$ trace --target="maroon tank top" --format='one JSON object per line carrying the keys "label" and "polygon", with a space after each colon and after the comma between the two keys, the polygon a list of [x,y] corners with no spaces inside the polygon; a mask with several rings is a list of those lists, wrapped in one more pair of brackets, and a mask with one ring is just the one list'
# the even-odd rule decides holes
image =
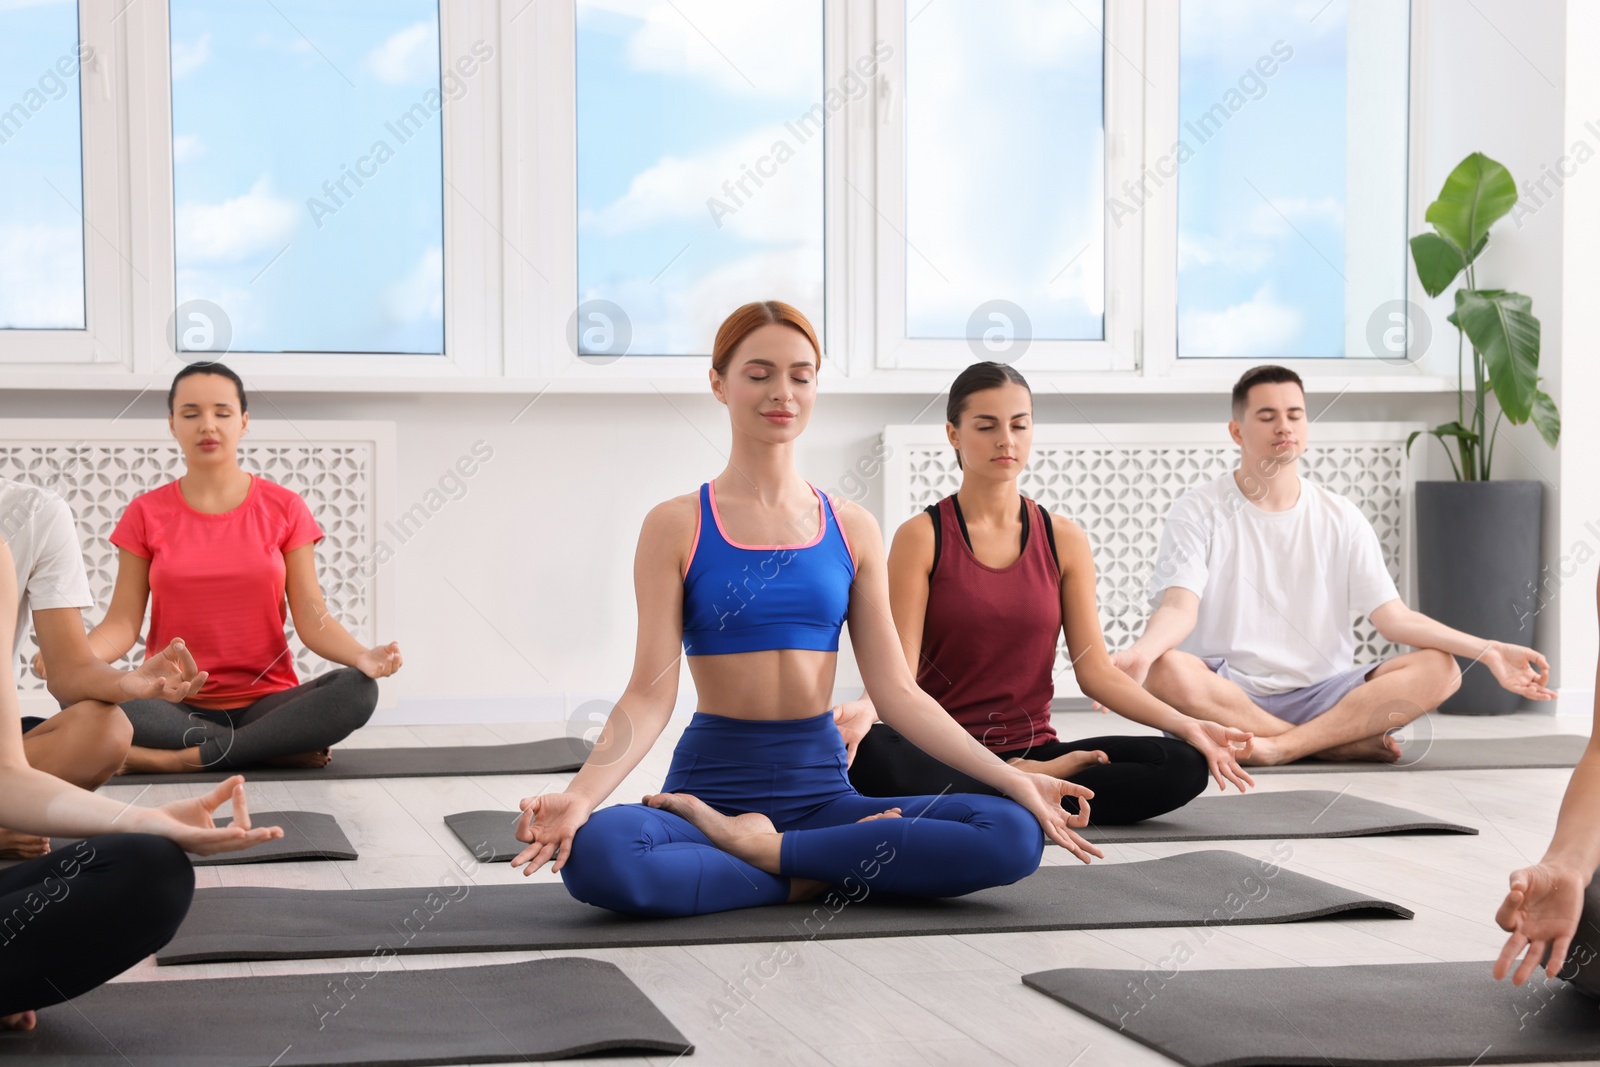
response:
{"label": "maroon tank top", "polygon": [[1021,556],[1007,568],[989,567],[977,559],[967,540],[954,496],[936,504],[936,549],[923,630],[917,683],[988,749],[999,752],[1020,749],[1057,739],[1050,720],[1055,654],[1062,625],[1059,569],[1054,557],[1049,517],[1035,502],[1023,497],[1024,532]]}

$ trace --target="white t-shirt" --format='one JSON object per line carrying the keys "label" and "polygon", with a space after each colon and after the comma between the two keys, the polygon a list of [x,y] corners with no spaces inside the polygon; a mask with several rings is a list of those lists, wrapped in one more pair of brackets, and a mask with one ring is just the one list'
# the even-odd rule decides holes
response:
{"label": "white t-shirt", "polygon": [[27,635],[30,611],[59,608],[91,609],[93,603],[75,523],[68,505],[55,493],[33,485],[0,479],[0,537],[8,544],[14,560],[19,596],[13,657],[19,653]]}
{"label": "white t-shirt", "polygon": [[1151,606],[1158,606],[1167,588],[1178,586],[1200,595],[1197,627],[1178,647],[1197,656],[1224,658],[1235,681],[1252,695],[1271,695],[1316,684],[1354,667],[1353,616],[1366,614],[1400,595],[1386,567],[1377,534],[1354,504],[1301,476],[1299,500],[1284,512],[1267,512],[1252,504],[1239,490],[1231,472],[1178,498],[1168,515],[1148,593]]}

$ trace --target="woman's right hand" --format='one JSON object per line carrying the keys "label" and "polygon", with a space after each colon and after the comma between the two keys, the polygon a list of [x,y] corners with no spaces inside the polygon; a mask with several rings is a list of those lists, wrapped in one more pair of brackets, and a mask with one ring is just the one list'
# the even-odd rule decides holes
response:
{"label": "woman's right hand", "polygon": [[[242,850],[284,836],[281,826],[251,828],[242,775],[235,775],[220,783],[207,794],[148,809],[147,830],[173,840],[188,852],[205,855]],[[219,806],[230,799],[233,806],[232,824],[226,827],[216,827],[213,815]]]}
{"label": "woman's right hand", "polygon": [[[1074,827],[1086,826],[1090,818],[1090,801],[1095,794],[1086,787],[1045,774],[1020,772],[1014,788],[1007,794],[1024,807],[1038,820],[1047,837],[1070,852],[1084,863],[1092,862],[1090,857],[1105,858],[1101,850],[1075,833]],[[1072,816],[1062,806],[1062,800],[1070,795],[1078,800],[1078,813]]]}
{"label": "woman's right hand", "polygon": [[587,820],[593,809],[587,800],[572,793],[560,792],[525,798],[520,802],[521,815],[518,820],[515,835],[519,841],[529,843],[529,847],[517,855],[511,862],[512,868],[523,867],[525,876],[532,874],[553,858],[552,873],[558,873],[570,858],[573,840],[576,833]]}

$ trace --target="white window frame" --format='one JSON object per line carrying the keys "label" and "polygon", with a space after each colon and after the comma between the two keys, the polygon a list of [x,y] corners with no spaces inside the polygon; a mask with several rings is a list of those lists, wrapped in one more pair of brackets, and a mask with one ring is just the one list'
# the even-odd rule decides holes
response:
{"label": "white window frame", "polygon": [[[78,72],[81,107],[80,156],[82,171],[82,211],[85,327],[81,329],[0,329],[0,364],[70,365],[105,373],[120,373],[132,366],[124,318],[130,296],[138,282],[119,249],[127,222],[119,194],[124,185],[126,162],[119,137],[121,102],[116,93],[119,72],[125,69],[111,6],[83,1],[78,4],[79,42],[93,50]],[[50,55],[41,65],[53,64],[58,57]]]}
{"label": "white window frame", "polygon": [[[966,339],[915,339],[907,336],[905,316],[907,243],[903,235],[905,214],[905,75],[907,0],[877,0],[879,35],[896,50],[880,77],[880,105],[876,126],[877,152],[876,208],[881,218],[877,228],[876,367],[957,372],[974,360],[972,349]],[[1144,252],[1138,226],[1115,227],[1102,217],[1104,229],[1105,327],[1102,340],[1076,341],[1033,339],[1023,356],[1022,371],[1132,371],[1138,366],[1139,328],[1142,309],[1141,263]],[[1137,132],[1145,104],[1144,75],[1132,65],[1143,52],[1144,5],[1108,0],[1104,6],[1104,190],[1120,189],[1123,180],[1137,180],[1142,153]]]}
{"label": "white window frame", "polygon": [[[441,110],[443,146],[444,354],[228,352],[226,361],[243,376],[388,377],[415,378],[498,375],[500,284],[499,257],[493,246],[501,226],[497,128],[502,80],[495,62],[503,56],[497,15],[491,5],[440,3],[441,63],[450,64],[481,39],[497,52],[468,83],[467,93]],[[174,196],[168,0],[148,0],[124,7],[121,19],[127,38],[128,129],[131,160],[131,261],[143,276],[143,298],[134,304],[134,372],[161,375],[173,373],[184,362],[167,338],[167,322],[175,306]]]}
{"label": "white window frame", "polygon": [[[1262,361],[1248,358],[1179,357],[1177,350],[1177,181],[1181,181],[1181,170],[1177,179],[1140,209],[1146,217],[1147,296],[1144,377],[1180,382],[1222,378],[1235,379]],[[1163,72],[1162,80],[1174,87],[1170,94],[1152,93],[1145,113],[1146,153],[1157,159],[1179,140],[1179,0],[1147,0],[1149,14],[1145,53],[1150,69]],[[1423,216],[1430,198],[1422,187],[1426,147],[1423,135],[1426,125],[1416,86],[1424,81],[1429,0],[1411,0],[1407,175],[1407,236],[1421,232],[1427,225]],[[1299,373],[1308,382],[1357,378],[1393,379],[1399,388],[1421,384],[1438,374],[1426,359],[1400,366],[1375,358],[1347,355],[1335,358],[1284,358],[1275,362]],[[1406,298],[1421,308],[1429,301],[1408,261]],[[1396,254],[1409,255],[1403,246]]]}

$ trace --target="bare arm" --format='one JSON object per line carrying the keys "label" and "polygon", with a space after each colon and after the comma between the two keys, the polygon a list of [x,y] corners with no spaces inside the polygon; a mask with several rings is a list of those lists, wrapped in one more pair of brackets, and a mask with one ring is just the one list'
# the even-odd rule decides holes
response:
{"label": "bare arm", "polygon": [[1548,688],[1549,666],[1544,656],[1530,648],[1502,642],[1483,639],[1454,629],[1408,607],[1398,598],[1384,603],[1370,613],[1369,618],[1380,634],[1388,640],[1416,648],[1437,649],[1481,663],[1490,670],[1503,687],[1532,700],[1552,700],[1556,694]]}
{"label": "bare arm", "polygon": [[670,719],[676,700],[682,655],[683,572],[696,518],[697,498],[677,498],[655,507],[644,521],[635,555],[634,578],[638,616],[635,659],[628,686],[608,716],[593,750],[564,792],[523,799],[516,837],[530,845],[511,862],[529,875],[554,858],[553,872],[559,872],[570,855],[573,838],[593,810],[603,803],[653,746]]}
{"label": "bare arm", "polygon": [[153,698],[179,702],[201,689],[209,675],[199,669],[181,640],[176,640],[129,672],[114,668],[95,654],[85,633],[80,611],[76,608],[38,609],[31,614],[42,660],[50,665],[46,680],[51,695],[65,707],[87,699],[113,703],[131,699]]}
{"label": "bare arm", "polygon": [[1111,657],[1111,662],[1138,684],[1142,684],[1151,665],[1162,655],[1176,647],[1192,633],[1198,621],[1200,597],[1192,590],[1179,586],[1170,586],[1164,592],[1162,600],[1146,624],[1143,634],[1128,648]]}
{"label": "bare arm", "polygon": [[[889,600],[892,618],[906,662],[914,677],[918,671],[934,550],[934,532],[927,515],[916,515],[901,525],[897,531],[888,555]],[[853,761],[856,746],[878,717],[870,696],[864,692],[858,700],[848,701],[834,708],[834,716],[846,743],[849,758]]]}
{"label": "bare arm", "polygon": [[1085,799],[1093,794],[1071,783],[1011,767],[981,745],[918,686],[906,661],[905,650],[890,614],[886,559],[877,523],[869,513],[853,503],[835,508],[856,555],[856,577],[852,586],[847,619],[852,641],[866,687],[882,719],[925,753],[1010,796],[1037,817],[1047,835],[1082,859],[1102,854],[1071,831],[1073,825],[1086,825],[1088,804],[1080,803],[1080,815],[1069,818],[1059,805],[1062,797],[1070,795]]}
{"label": "bare arm", "polygon": [[[88,645],[93,655],[106,664],[116,663],[133,648],[143,627],[150,592],[149,581],[150,561],[119,547],[118,570],[111,601],[104,618],[88,635]],[[55,671],[55,664],[46,656],[47,665],[51,671]]]}
{"label": "bare arm", "polygon": [[[211,852],[235,850],[283,835],[279,827],[251,829],[241,777],[232,777],[204,796],[155,808],[135,807],[79,788],[29,765],[25,756],[12,660],[0,656],[0,825],[42,836],[82,837],[121,832],[147,832],[171,838],[190,851]],[[0,540],[0,604],[16,604],[19,597],[10,547]],[[235,825],[222,830],[212,827],[211,812],[230,798],[234,801]],[[0,647],[10,648],[15,635],[14,612],[0,610]],[[84,638],[80,622],[77,632],[80,641]]]}
{"label": "bare arm", "polygon": [[[1184,739],[1203,753],[1220,788],[1231,780],[1242,792],[1254,780],[1238,764],[1233,745],[1239,743],[1244,754],[1251,735],[1214,724],[1203,724],[1160,701],[1114,663],[1106,650],[1099,619],[1092,546],[1083,530],[1067,519],[1051,516],[1060,557],[1062,612],[1069,656],[1080,687],[1098,706],[1102,704],[1127,718]],[[1192,593],[1173,588],[1157,614],[1166,609],[1172,592]]]}
{"label": "bare arm", "polygon": [[397,671],[403,663],[397,643],[367,648],[352,636],[328,607],[316,573],[313,542],[284,553],[286,594],[297,637],[310,651],[326,660],[359,669],[372,678],[385,677]]}
{"label": "bare arm", "polygon": [[[1528,979],[1549,953],[1545,971],[1552,979],[1560,972],[1582,916],[1585,892],[1600,864],[1600,672],[1597,672],[1597,685],[1591,737],[1564,794],[1554,834],[1540,863],[1511,873],[1510,890],[1494,917],[1498,925],[1511,934],[1493,968],[1497,980],[1510,972],[1518,956],[1526,952],[1512,979],[1518,986]],[[1600,610],[1600,588],[1597,588],[1597,610]]]}

